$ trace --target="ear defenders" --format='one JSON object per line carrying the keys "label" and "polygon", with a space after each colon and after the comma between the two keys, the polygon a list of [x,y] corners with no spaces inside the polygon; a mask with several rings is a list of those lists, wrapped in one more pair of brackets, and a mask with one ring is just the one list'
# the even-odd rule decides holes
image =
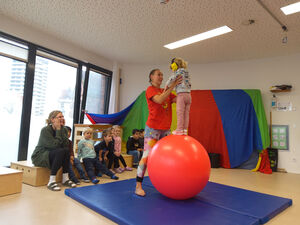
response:
{"label": "ear defenders", "polygon": [[173,58],[171,62],[170,68],[171,66],[172,71],[176,71],[178,69],[178,65],[174,62],[175,60],[175,58]]}

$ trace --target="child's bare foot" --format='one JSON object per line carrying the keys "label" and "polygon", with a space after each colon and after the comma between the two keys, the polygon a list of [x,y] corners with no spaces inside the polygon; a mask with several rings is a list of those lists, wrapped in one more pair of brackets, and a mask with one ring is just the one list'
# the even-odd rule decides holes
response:
{"label": "child's bare foot", "polygon": [[141,188],[136,188],[135,193],[136,195],[144,197],[146,195],[145,191]]}
{"label": "child's bare foot", "polygon": [[136,187],[135,194],[139,196],[145,196],[146,194],[144,190],[142,188],[141,182],[137,182],[136,185]]}

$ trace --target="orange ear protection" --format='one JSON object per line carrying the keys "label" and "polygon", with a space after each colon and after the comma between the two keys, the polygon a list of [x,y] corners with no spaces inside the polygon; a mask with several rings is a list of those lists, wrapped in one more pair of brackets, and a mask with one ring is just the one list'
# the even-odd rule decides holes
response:
{"label": "orange ear protection", "polygon": [[171,65],[170,66],[172,70],[172,71],[176,71],[178,69],[178,65],[174,62],[176,58],[173,58],[171,61]]}

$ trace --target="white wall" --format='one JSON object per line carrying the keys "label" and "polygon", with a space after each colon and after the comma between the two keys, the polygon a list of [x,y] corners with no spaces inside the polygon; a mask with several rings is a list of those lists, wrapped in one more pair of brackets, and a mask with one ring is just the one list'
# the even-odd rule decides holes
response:
{"label": "white wall", "polygon": [[[272,95],[269,90],[270,86],[280,84],[290,84],[294,86],[291,93],[281,93],[277,94],[278,100],[284,102],[291,101],[296,110],[289,112],[282,112],[272,111],[272,123],[279,125],[289,125],[289,129],[290,141],[289,145],[290,151],[279,150],[279,168],[284,168],[289,172],[296,173],[300,173],[300,118],[299,114],[300,108],[300,83],[300,54],[287,56],[235,62],[190,65],[188,66],[192,79],[192,89],[261,89],[267,117],[269,122],[270,107]],[[148,84],[148,75],[151,69],[155,68],[159,68],[164,72],[165,80],[169,76],[170,72],[167,65],[139,65],[127,64],[122,66],[121,74],[122,80],[122,84],[120,88],[120,108],[122,109],[129,105],[141,92],[147,88]]]}
{"label": "white wall", "polygon": [[87,62],[91,63],[109,70],[112,70],[113,66],[113,62],[110,60],[104,57],[88,51],[71,43],[61,40],[44,32],[42,32],[36,29],[26,25],[7,17],[0,14],[0,31],[1,31],[14,36],[33,43],[50,49],[62,54]]}

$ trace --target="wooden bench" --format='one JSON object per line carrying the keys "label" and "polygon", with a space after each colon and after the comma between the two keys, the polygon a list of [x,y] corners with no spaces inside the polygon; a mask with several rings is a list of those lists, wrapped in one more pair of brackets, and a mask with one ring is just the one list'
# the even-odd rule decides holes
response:
{"label": "wooden bench", "polygon": [[[49,180],[50,172],[51,171],[47,168],[39,167],[34,166],[31,162],[32,161],[20,161],[16,162],[11,162],[11,168],[22,171],[23,173],[23,183],[28,184],[34,186],[42,186],[47,184]],[[62,170],[60,169],[57,174],[56,178],[58,182],[62,180]]]}
{"label": "wooden bench", "polygon": [[0,197],[3,196],[12,194],[19,193],[22,191],[22,178],[23,172],[18,170],[13,169],[4,167],[0,167]]}
{"label": "wooden bench", "polygon": [[112,126],[112,125],[103,124],[105,125],[99,124],[74,124],[74,138],[73,149],[76,154],[78,151],[78,142],[85,137],[83,137],[83,132],[85,128],[90,128],[93,130],[92,139],[92,140],[97,141],[102,141],[102,134],[103,130],[113,127]]}
{"label": "wooden bench", "polygon": [[[11,164],[11,168],[14,169],[18,170],[23,172],[23,179],[21,178],[22,182],[33,186],[42,186],[48,184],[50,174],[50,170],[48,168],[38,167],[34,166],[31,161],[19,161],[17,162],[12,162]],[[132,167],[133,163],[133,157],[132,155],[122,154],[127,165],[127,166]],[[59,182],[62,180],[62,169],[61,169],[57,172],[56,181]],[[79,175],[76,169],[73,166],[73,171],[74,171],[77,178],[79,178]],[[123,166],[120,161],[120,166],[123,167]],[[84,168],[84,166],[82,163],[82,167]]]}
{"label": "wooden bench", "polygon": [[[92,140],[97,141],[101,141],[102,139],[102,134],[103,130],[107,129],[112,127],[112,125],[104,124],[74,124],[74,140],[73,147],[75,154],[76,155],[77,155],[78,149],[78,142],[82,139],[84,138],[82,133],[85,128],[90,127],[92,130],[93,128],[93,133]],[[126,143],[122,142],[122,155],[126,163],[129,167],[132,167],[133,165],[133,156],[131,155],[126,154]],[[123,133],[122,125],[121,128],[121,138],[122,136],[122,131]],[[123,167],[121,163],[120,162],[120,166]]]}

